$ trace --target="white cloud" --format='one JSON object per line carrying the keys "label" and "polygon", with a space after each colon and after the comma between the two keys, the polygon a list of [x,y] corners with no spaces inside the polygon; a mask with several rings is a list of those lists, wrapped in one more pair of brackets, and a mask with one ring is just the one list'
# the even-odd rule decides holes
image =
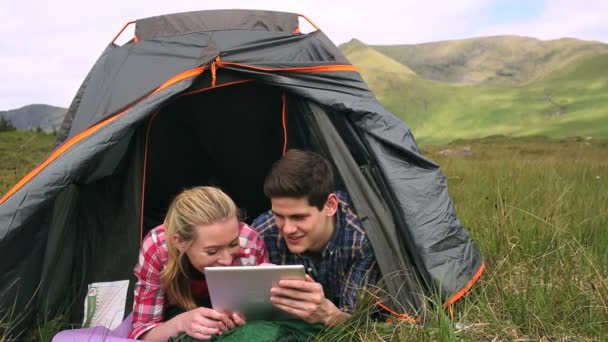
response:
{"label": "white cloud", "polygon": [[567,36],[608,41],[608,24],[605,18],[608,8],[607,1],[549,1],[541,17],[529,22],[519,22],[505,26],[487,27],[479,20],[481,10],[492,4],[494,0],[424,1],[414,0],[387,1],[351,0],[309,0],[305,1],[243,0],[225,0],[221,2],[204,2],[196,0],[164,1],[138,0],[109,0],[96,2],[77,0],[11,0],[0,2],[0,77],[0,110],[10,109],[33,103],[44,103],[67,107],[80,84],[102,51],[124,24],[131,20],[170,13],[221,8],[250,8],[292,12],[304,14],[316,24],[338,45],[355,37],[369,44],[402,44],[454,39],[495,34],[516,34],[546,38],[554,38]]}

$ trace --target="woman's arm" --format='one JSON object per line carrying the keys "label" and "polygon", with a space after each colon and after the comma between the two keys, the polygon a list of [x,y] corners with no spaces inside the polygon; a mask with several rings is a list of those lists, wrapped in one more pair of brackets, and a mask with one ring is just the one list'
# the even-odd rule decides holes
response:
{"label": "woman's arm", "polygon": [[232,322],[226,315],[209,308],[199,307],[174,317],[170,320],[159,324],[155,326],[150,330],[141,335],[141,339],[148,341],[159,342],[165,342],[171,337],[175,336],[182,332],[196,339],[203,340],[209,339],[214,335],[223,333],[225,331],[234,327]]}
{"label": "woman's arm", "polygon": [[232,265],[254,266],[269,262],[269,254],[263,238],[252,228],[246,224],[241,222],[240,227],[240,239],[239,237],[240,249],[239,258]]}
{"label": "woman's arm", "polygon": [[162,322],[164,318],[165,292],[161,289],[160,280],[160,272],[166,259],[166,251],[162,250],[164,236],[154,228],[146,237],[142,243],[139,256],[138,261],[134,268],[134,273],[137,279],[135,286],[132,327],[128,338],[136,339],[146,332]]}
{"label": "woman's arm", "polygon": [[164,232],[155,229],[150,232],[143,242],[137,264],[134,269],[134,273],[137,278],[135,289],[132,327],[129,337],[133,339],[144,339],[150,341],[166,341],[171,337],[183,332],[197,339],[207,339],[213,335],[234,327],[234,323],[225,315],[209,308],[196,308],[175,317],[168,321],[164,321],[165,303],[165,291],[161,288],[160,274],[167,259],[167,251],[164,242]]}

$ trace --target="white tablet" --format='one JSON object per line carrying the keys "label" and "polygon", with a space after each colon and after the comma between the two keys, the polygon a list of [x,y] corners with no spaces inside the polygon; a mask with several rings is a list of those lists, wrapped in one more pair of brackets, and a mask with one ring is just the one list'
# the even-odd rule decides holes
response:
{"label": "white tablet", "polygon": [[204,271],[213,309],[230,314],[238,311],[247,321],[260,320],[278,320],[293,319],[294,317],[274,307],[270,301],[270,288],[283,279],[305,279],[304,265],[265,265],[263,266],[240,266],[218,267],[207,267]]}

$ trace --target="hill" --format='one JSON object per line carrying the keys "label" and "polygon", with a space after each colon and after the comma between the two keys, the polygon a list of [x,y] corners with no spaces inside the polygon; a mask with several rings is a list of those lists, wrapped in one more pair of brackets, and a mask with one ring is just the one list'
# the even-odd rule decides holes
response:
{"label": "hill", "polygon": [[603,43],[569,39],[543,41],[533,38],[514,36],[497,36],[438,42],[413,45],[371,46],[375,50],[409,67],[422,77],[427,79],[445,82],[473,84],[514,85],[520,85],[535,81],[559,70],[578,59],[608,52],[608,45]]}
{"label": "hill", "polygon": [[381,53],[357,40],[352,40],[349,44],[344,46],[342,52],[348,55],[349,59],[353,64],[360,65],[366,65],[367,67],[360,71],[367,81],[369,79],[373,84],[385,79],[387,76],[392,75],[398,80],[406,81],[410,79],[417,74],[406,65],[400,63],[388,56]]}
{"label": "hill", "polygon": [[[447,82],[456,75],[471,75],[489,68],[468,68],[477,64],[467,61],[461,69],[446,68],[446,73],[436,73],[436,79],[426,76],[427,71],[418,65],[406,65],[406,72],[392,66],[394,62],[404,63],[403,56],[383,54],[380,48],[353,41],[339,47],[359,70],[366,81],[384,106],[407,123],[420,143],[442,143],[457,139],[468,139],[500,134],[512,136],[543,135],[552,137],[585,136],[608,138],[608,45],[567,39],[548,43],[555,51],[547,55],[538,51],[533,54],[530,49],[522,49],[505,60],[518,61],[526,60],[525,67],[515,70],[509,78],[481,77],[475,82]],[[534,42],[520,37],[495,37],[426,44],[420,44],[420,50],[414,54],[415,46],[409,46],[410,57],[416,55],[416,61],[437,59],[433,51],[445,50],[444,56],[474,56],[463,52],[458,52],[459,48],[475,46],[475,41],[479,39],[479,45],[494,46],[499,51],[506,51],[515,41]],[[488,49],[486,56],[499,56],[500,52]],[[562,56],[562,60],[557,59],[549,56]],[[579,52],[575,51],[575,46],[582,47]],[[383,77],[369,77],[372,73]],[[429,48],[433,44],[437,44],[434,49]],[[489,60],[476,55],[483,61]],[[377,58],[379,52],[383,58]]]}
{"label": "hill", "polygon": [[0,117],[7,119],[19,130],[30,130],[39,128],[47,132],[57,131],[61,125],[67,109],[65,108],[57,107],[41,104],[32,104],[17,109],[5,111],[0,111]]}

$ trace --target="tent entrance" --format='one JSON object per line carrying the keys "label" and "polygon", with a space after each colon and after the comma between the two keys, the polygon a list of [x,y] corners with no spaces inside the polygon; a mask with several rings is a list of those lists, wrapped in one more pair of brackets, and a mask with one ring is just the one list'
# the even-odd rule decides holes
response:
{"label": "tent entrance", "polygon": [[231,196],[242,210],[246,221],[251,221],[260,213],[269,209],[269,203],[262,191],[263,181],[273,162],[281,157],[283,148],[282,105],[282,93],[279,89],[252,82],[214,89],[181,97],[163,108],[158,114],[151,119],[145,165],[146,171],[144,191],[144,221],[143,234],[162,222],[170,201],[182,190],[197,185],[212,185],[220,187]]}

